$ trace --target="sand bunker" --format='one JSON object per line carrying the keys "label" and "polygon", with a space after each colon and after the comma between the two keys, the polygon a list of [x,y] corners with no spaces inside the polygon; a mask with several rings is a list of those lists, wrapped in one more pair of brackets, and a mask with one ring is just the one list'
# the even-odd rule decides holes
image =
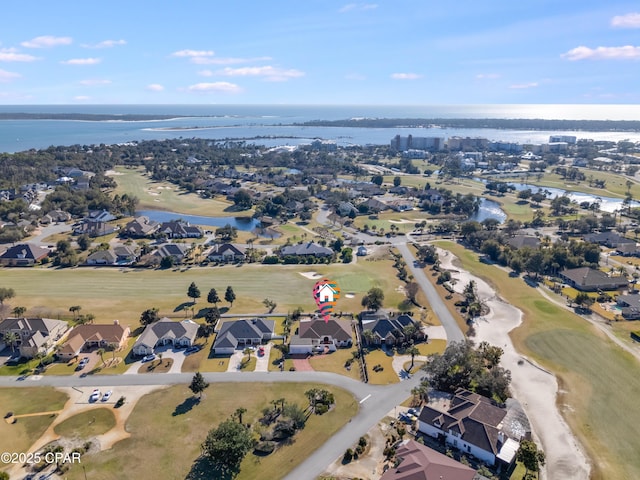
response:
{"label": "sand bunker", "polygon": [[311,279],[317,279],[322,277],[323,276],[314,271],[310,271],[312,272],[299,272],[300,274],[306,278]]}
{"label": "sand bunker", "polygon": [[355,296],[355,294],[351,293],[346,293],[345,296],[345,298],[354,298]]}

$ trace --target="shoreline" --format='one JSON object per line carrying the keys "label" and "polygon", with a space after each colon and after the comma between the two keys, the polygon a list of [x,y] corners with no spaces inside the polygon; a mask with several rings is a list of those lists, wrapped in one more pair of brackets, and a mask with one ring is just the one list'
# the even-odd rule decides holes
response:
{"label": "shoreline", "polygon": [[515,397],[520,401],[530,421],[533,438],[540,443],[546,456],[546,464],[541,469],[541,478],[570,478],[574,480],[586,480],[590,478],[591,466],[582,446],[567,424],[559,409],[558,400],[559,386],[555,375],[538,365],[532,360],[516,351],[508,333],[522,323],[522,312],[515,307],[504,302],[488,283],[482,279],[473,275],[456,265],[457,257],[448,251],[438,248],[442,267],[448,270],[457,281],[453,287],[459,294],[472,279],[476,284],[478,296],[489,308],[489,313],[476,319],[475,326],[476,335],[470,339],[477,343],[485,341],[502,348],[504,352],[501,361],[503,367],[511,371],[512,380],[510,385]]}

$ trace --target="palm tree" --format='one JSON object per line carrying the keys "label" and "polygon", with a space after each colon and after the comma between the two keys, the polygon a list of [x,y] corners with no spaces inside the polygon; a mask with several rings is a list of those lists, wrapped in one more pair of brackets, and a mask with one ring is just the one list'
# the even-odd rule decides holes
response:
{"label": "palm tree", "polygon": [[12,313],[14,316],[14,317],[18,318],[22,317],[25,313],[27,309],[23,306],[17,306],[13,308]]}
{"label": "palm tree", "polygon": [[243,414],[247,412],[246,408],[240,407],[236,409],[233,415],[233,416],[237,418],[239,423],[242,424],[242,418]]}
{"label": "palm tree", "polygon": [[13,354],[15,351],[15,347],[17,343],[20,339],[20,337],[18,333],[12,331],[8,331],[6,332],[5,332],[2,338],[3,338],[4,343],[9,345],[11,348]]}
{"label": "palm tree", "polygon": [[410,355],[411,355],[411,365],[409,370],[412,370],[414,366],[414,362],[415,356],[420,354],[420,352],[418,348],[414,346],[410,348],[407,353]]}
{"label": "palm tree", "polygon": [[103,357],[105,352],[104,348],[99,348],[96,353],[99,355],[103,366],[105,365],[105,362]]}
{"label": "palm tree", "polygon": [[247,363],[249,362],[251,358],[251,353],[254,351],[250,348],[248,347],[244,349],[243,353],[246,355],[247,355]]}
{"label": "palm tree", "polygon": [[74,319],[76,319],[79,311],[80,311],[82,307],[78,305],[74,305],[69,308],[69,311],[74,314]]}

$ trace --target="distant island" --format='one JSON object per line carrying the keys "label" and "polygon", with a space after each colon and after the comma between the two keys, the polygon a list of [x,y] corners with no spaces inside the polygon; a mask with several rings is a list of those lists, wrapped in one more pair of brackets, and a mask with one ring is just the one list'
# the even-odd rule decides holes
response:
{"label": "distant island", "polygon": [[99,114],[77,113],[31,113],[7,112],[5,113],[0,113],[0,120],[67,120],[90,121],[142,121],[165,120],[181,118],[191,118],[195,116],[177,115],[147,114]]}
{"label": "distant island", "polygon": [[640,121],[618,120],[560,120],[538,119],[508,119],[486,118],[482,119],[462,118],[454,119],[436,118],[430,119],[408,118],[393,119],[383,118],[355,118],[340,120],[315,120],[294,124],[298,126],[343,127],[378,128],[474,128],[528,130],[540,130],[549,131],[553,130],[574,131],[597,131],[636,132],[640,131]]}

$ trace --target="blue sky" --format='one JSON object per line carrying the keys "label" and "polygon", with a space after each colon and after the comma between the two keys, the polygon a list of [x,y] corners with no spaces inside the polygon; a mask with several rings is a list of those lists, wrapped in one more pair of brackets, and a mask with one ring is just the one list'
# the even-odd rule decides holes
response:
{"label": "blue sky", "polygon": [[636,2],[589,0],[462,0],[443,2],[420,0],[386,0],[358,2],[323,0],[187,0],[36,1],[3,3],[0,36],[0,104],[154,104],[396,104],[583,103],[640,104],[640,4]]}

